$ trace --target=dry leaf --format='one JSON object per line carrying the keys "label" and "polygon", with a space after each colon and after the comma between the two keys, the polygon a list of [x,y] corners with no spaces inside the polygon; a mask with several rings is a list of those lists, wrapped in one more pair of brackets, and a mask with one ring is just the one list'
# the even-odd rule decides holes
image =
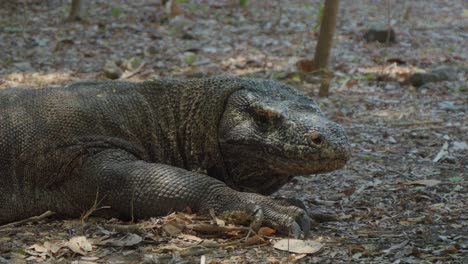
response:
{"label": "dry leaf", "polygon": [[257,234],[261,236],[270,236],[276,233],[276,230],[272,229],[268,227],[262,227],[258,230]]}
{"label": "dry leaf", "polygon": [[46,247],[36,244],[33,245],[28,248],[31,249],[35,251],[36,252],[41,253],[45,253],[49,250]]}
{"label": "dry leaf", "polygon": [[317,252],[320,251],[323,246],[322,244],[311,240],[288,239],[281,239],[274,243],[273,247],[280,250],[288,251],[293,253],[304,254],[312,254]]}
{"label": "dry leaf", "polygon": [[165,232],[171,236],[176,236],[180,234],[183,231],[184,227],[179,225],[176,221],[170,221],[163,224],[162,228]]}
{"label": "dry leaf", "polygon": [[438,180],[434,180],[428,179],[430,180],[421,180],[413,181],[405,183],[405,184],[410,185],[423,185],[432,187],[437,185],[441,183],[442,182]]}
{"label": "dry leaf", "polygon": [[393,251],[398,249],[402,248],[408,244],[409,240],[406,240],[402,242],[402,243],[394,245],[389,248],[385,250],[382,251],[386,254],[388,254]]}
{"label": "dry leaf", "polygon": [[446,141],[441,148],[439,152],[433,160],[433,162],[437,162],[444,159],[448,156],[448,149],[449,145],[447,141]]}
{"label": "dry leaf", "polygon": [[266,261],[268,264],[280,264],[281,262],[280,260],[274,257],[268,257]]}
{"label": "dry leaf", "polygon": [[348,88],[356,85],[359,84],[358,81],[354,80],[350,80],[346,82],[346,87]]}
{"label": "dry leaf", "polygon": [[67,247],[71,249],[74,252],[82,255],[86,255],[86,252],[90,252],[92,250],[92,246],[90,242],[87,240],[85,236],[81,236],[77,237],[74,237],[69,240],[67,244]]}
{"label": "dry leaf", "polygon": [[251,237],[246,240],[244,244],[244,245],[249,246],[261,244],[264,244],[265,242],[265,240],[259,236],[257,235],[252,237]]}
{"label": "dry leaf", "polygon": [[302,60],[301,60],[296,63],[296,67],[297,67],[299,71],[304,72],[312,72],[314,69],[314,61],[309,59],[304,59]]}
{"label": "dry leaf", "polygon": [[343,193],[347,196],[351,196],[356,190],[355,188],[349,188],[344,190],[343,189]]}
{"label": "dry leaf", "polygon": [[139,243],[143,240],[139,235],[133,234],[131,233],[122,238],[114,239],[108,239],[98,242],[94,243],[97,245],[114,246],[120,247],[124,247],[133,246]]}
{"label": "dry leaf", "polygon": [[193,241],[195,241],[199,242],[203,241],[203,239],[193,235],[183,234],[179,234],[179,236],[178,237],[184,240]]}

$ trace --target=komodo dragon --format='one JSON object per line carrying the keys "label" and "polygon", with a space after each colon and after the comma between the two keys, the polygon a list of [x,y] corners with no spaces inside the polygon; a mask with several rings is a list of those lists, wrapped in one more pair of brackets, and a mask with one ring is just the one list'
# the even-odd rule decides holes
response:
{"label": "komodo dragon", "polygon": [[227,211],[241,211],[261,216],[262,223],[281,231],[308,232],[309,218],[303,210],[265,196],[277,190],[294,176],[328,172],[343,167],[349,157],[349,147],[346,134],[341,126],[325,118],[313,100],[294,88],[273,81],[230,77],[220,77],[188,81],[170,80],[149,81],[140,83],[118,82],[81,82],[62,88],[38,89],[0,89],[0,224],[29,217],[50,210],[67,217],[78,217],[93,206],[98,195],[101,205],[111,206],[103,214],[110,216],[144,218],[190,208],[195,212],[205,213],[211,208],[220,213]]}

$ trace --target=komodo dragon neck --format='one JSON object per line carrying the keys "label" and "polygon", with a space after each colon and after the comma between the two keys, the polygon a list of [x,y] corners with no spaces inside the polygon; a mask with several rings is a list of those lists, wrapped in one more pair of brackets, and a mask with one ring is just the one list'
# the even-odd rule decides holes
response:
{"label": "komodo dragon neck", "polygon": [[156,118],[155,122],[157,130],[153,135],[160,145],[155,152],[155,161],[181,166],[189,170],[203,173],[219,179],[229,184],[229,178],[226,172],[219,148],[218,133],[218,127],[226,102],[231,94],[243,88],[238,79],[222,78],[224,79],[213,79],[186,81],[169,80],[149,81],[137,88],[146,99],[151,108],[155,113]]}

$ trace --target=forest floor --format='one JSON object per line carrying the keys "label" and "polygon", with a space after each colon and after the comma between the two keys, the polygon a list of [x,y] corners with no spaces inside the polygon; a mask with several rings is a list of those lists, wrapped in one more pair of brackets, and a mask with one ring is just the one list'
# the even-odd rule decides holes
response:
{"label": "forest floor", "polygon": [[[28,0],[24,1],[1,1],[0,9],[0,87],[58,87],[80,80],[105,79],[111,75],[132,81],[154,78],[194,78],[217,75],[251,76],[276,79],[302,89],[315,98],[329,118],[345,125],[352,143],[352,157],[344,169],[327,174],[299,177],[279,191],[280,195],[301,199],[312,209],[336,215],[335,220],[314,225],[310,240],[321,244],[321,250],[312,254],[300,254],[274,249],[273,244],[284,237],[266,232],[246,240],[242,227],[227,227],[221,230],[199,230],[203,223],[209,223],[212,219],[188,214],[175,214],[132,224],[111,220],[90,219],[86,221],[43,219],[38,222],[0,229],[0,262],[25,263],[49,262],[102,263],[316,263],[468,263],[467,127],[466,122],[467,98],[468,14],[466,1],[443,0],[437,1],[341,1],[331,65],[334,73],[330,96],[325,99],[316,96],[319,83],[310,78],[306,83],[300,78],[314,52],[317,38],[315,30],[320,1],[248,1],[245,8],[239,7],[239,1],[183,1],[171,15],[181,14],[169,19],[166,11],[158,2],[149,0],[87,1],[84,19],[78,23],[63,23],[69,6],[58,0]],[[419,87],[412,86],[409,80],[413,73],[436,68],[449,65],[456,75],[451,81],[431,82]],[[373,25],[385,24],[389,17],[398,41],[390,45],[363,41],[364,32]]]}

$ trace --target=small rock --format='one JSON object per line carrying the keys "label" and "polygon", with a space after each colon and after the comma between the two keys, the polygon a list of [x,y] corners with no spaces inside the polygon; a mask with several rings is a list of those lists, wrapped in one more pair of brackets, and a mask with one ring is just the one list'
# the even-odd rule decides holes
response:
{"label": "small rock", "polygon": [[384,89],[389,91],[393,91],[397,89],[401,88],[401,86],[399,82],[386,82],[384,86]]}
{"label": "small rock", "polygon": [[158,68],[165,68],[166,66],[165,62],[163,61],[158,61],[155,66]]}
{"label": "small rock", "polygon": [[1,256],[0,257],[0,263],[2,263],[3,264],[3,263],[7,264],[8,262],[9,261]]}
{"label": "small rock", "polygon": [[13,64],[18,70],[23,71],[27,71],[32,70],[32,67],[30,63],[28,62],[18,62]]}
{"label": "small rock", "polygon": [[203,71],[192,71],[190,72],[189,72],[185,74],[185,78],[190,79],[199,78],[203,78],[205,75]]}
{"label": "small rock", "polygon": [[[373,26],[364,34],[363,38],[368,42],[372,42],[377,41],[381,43],[386,43],[388,38],[389,43],[395,43],[396,41],[395,30],[394,32],[393,28],[389,28],[386,26]],[[387,35],[390,34],[389,36]]]}
{"label": "small rock", "polygon": [[456,105],[454,101],[441,101],[443,102],[439,102],[438,105],[441,108],[439,109],[450,111],[455,111],[461,109],[465,108],[464,107],[463,105]]}
{"label": "small rock", "polygon": [[454,81],[458,79],[457,74],[454,68],[446,66],[441,66],[429,72],[417,72],[412,75],[410,79],[411,84],[414,86],[419,87],[427,83],[445,81]]}
{"label": "small rock", "polygon": [[218,52],[218,49],[214,47],[203,47],[202,50],[202,52],[207,53],[211,53],[213,54]]}
{"label": "small rock", "polygon": [[182,36],[181,37],[182,39],[187,40],[193,40],[197,38],[193,37],[195,36],[187,32],[184,32]]}
{"label": "small rock", "polygon": [[107,61],[103,68],[104,75],[108,78],[111,79],[117,79],[122,75],[122,71],[118,66],[115,61]]}
{"label": "small rock", "polygon": [[147,46],[144,50],[144,54],[147,55],[153,55],[158,53],[158,48],[155,46]]}
{"label": "small rock", "polygon": [[458,78],[456,70],[452,67],[446,66],[442,66],[438,67],[432,71],[432,74],[436,75],[440,81],[445,81],[443,80],[452,81],[456,81]]}
{"label": "small rock", "polygon": [[451,150],[453,151],[466,150],[468,149],[468,144],[466,142],[460,141],[454,141],[453,143],[452,141],[452,146]]}
{"label": "small rock", "polygon": [[207,64],[208,64],[212,61],[208,58],[202,58],[200,59],[199,59],[195,61],[192,63],[190,64],[193,66],[199,66]]}

